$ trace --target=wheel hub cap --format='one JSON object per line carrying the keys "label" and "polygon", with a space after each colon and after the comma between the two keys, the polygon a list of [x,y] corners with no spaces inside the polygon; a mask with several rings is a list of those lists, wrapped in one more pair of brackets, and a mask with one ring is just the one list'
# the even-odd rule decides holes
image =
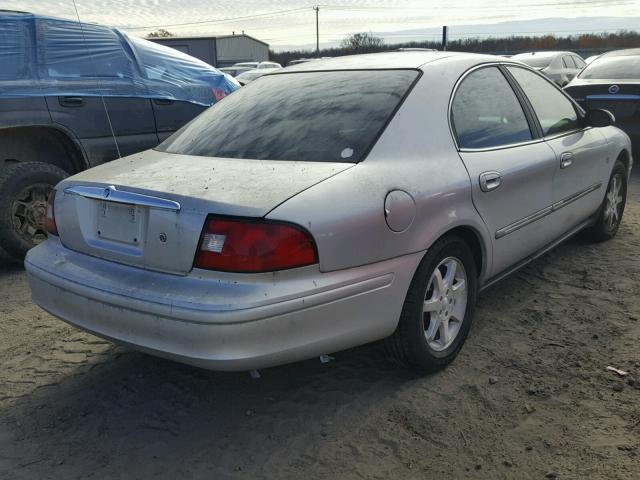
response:
{"label": "wheel hub cap", "polygon": [[620,220],[621,212],[621,208],[623,204],[622,189],[622,179],[619,173],[611,179],[608,191],[606,195],[606,203],[604,212],[604,216],[607,227],[611,230],[613,230]]}

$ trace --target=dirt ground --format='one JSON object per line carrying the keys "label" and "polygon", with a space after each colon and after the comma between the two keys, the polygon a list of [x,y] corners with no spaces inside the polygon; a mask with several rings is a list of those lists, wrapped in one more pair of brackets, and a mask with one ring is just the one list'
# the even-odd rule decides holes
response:
{"label": "dirt ground", "polygon": [[[634,174],[625,218],[616,240],[593,245],[577,237],[482,295],[471,335],[457,360],[443,372],[424,377],[386,363],[375,345],[336,354],[329,365],[315,360],[262,371],[262,378],[254,380],[248,374],[210,372],[147,356],[84,334],[46,314],[31,303],[23,269],[6,263],[0,265],[0,479],[150,478],[193,479],[261,478],[544,479],[640,479],[640,171]],[[604,369],[609,365],[631,372],[624,378]]]}

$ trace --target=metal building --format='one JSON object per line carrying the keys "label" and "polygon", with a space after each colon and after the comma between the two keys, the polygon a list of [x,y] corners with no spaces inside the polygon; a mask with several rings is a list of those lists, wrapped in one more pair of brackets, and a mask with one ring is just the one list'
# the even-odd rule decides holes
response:
{"label": "metal building", "polygon": [[233,65],[234,63],[250,61],[267,61],[269,57],[269,45],[257,39],[243,33],[242,34],[213,37],[183,37],[149,38],[148,40],[174,48],[206,62],[215,67],[224,67]]}

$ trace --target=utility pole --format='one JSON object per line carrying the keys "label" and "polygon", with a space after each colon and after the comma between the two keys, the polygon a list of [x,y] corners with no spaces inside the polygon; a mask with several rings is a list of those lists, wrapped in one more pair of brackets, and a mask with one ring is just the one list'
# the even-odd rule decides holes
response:
{"label": "utility pole", "polygon": [[319,5],[317,5],[312,8],[315,10],[316,16],[316,55],[319,59],[320,55],[319,46]]}
{"label": "utility pole", "polygon": [[441,47],[442,51],[446,51],[447,50],[448,38],[448,28],[447,26],[443,26],[442,29],[442,43]]}

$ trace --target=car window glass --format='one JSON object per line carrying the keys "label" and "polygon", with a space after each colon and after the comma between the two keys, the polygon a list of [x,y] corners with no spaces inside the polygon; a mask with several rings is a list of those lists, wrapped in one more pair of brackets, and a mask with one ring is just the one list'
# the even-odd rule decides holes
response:
{"label": "car window glass", "polygon": [[[44,56],[41,62],[44,66],[44,74],[51,78],[59,79],[96,78],[132,78],[131,65],[124,51],[119,37],[111,30],[101,26],[83,23],[53,20],[41,20],[40,28],[47,41],[42,43]],[[82,57],[82,61],[77,60]]]}
{"label": "car window glass", "polygon": [[27,78],[31,76],[27,59],[31,57],[30,53],[27,33],[27,29],[23,22],[7,20],[3,20],[0,24],[0,79],[7,80],[13,80]]}
{"label": "car window glass", "polygon": [[572,56],[564,56],[563,59],[563,63],[565,67],[565,68],[569,68],[573,69],[576,68],[576,65],[574,61]]}
{"label": "car window glass", "polygon": [[612,80],[627,79],[636,79],[640,78],[640,55],[624,54],[624,51],[617,55],[604,55],[597,58],[592,62],[580,73],[579,78],[586,79],[608,79]]}
{"label": "car window glass", "polygon": [[380,70],[376,71],[341,71],[286,73],[263,76],[225,98],[206,111],[158,147],[161,151],[200,156],[266,160],[321,161],[355,163],[362,160],[378,137],[419,74],[416,70]]}
{"label": "car window glass", "polygon": [[575,57],[572,57],[577,68],[585,68],[583,67],[587,64],[579,57],[573,56]]}
{"label": "car window glass", "polygon": [[501,146],[531,140],[532,136],[529,126],[522,108],[514,92],[502,73],[496,67],[488,67],[473,72],[463,80],[456,92],[452,106],[452,119],[457,137],[458,145],[462,148],[485,148]]}
{"label": "car window glass", "polygon": [[561,133],[579,128],[579,124],[577,112],[570,100],[566,98],[563,94],[548,81],[536,74],[523,68],[513,67],[508,67],[510,72],[518,82],[529,100],[538,118],[545,136]]}

